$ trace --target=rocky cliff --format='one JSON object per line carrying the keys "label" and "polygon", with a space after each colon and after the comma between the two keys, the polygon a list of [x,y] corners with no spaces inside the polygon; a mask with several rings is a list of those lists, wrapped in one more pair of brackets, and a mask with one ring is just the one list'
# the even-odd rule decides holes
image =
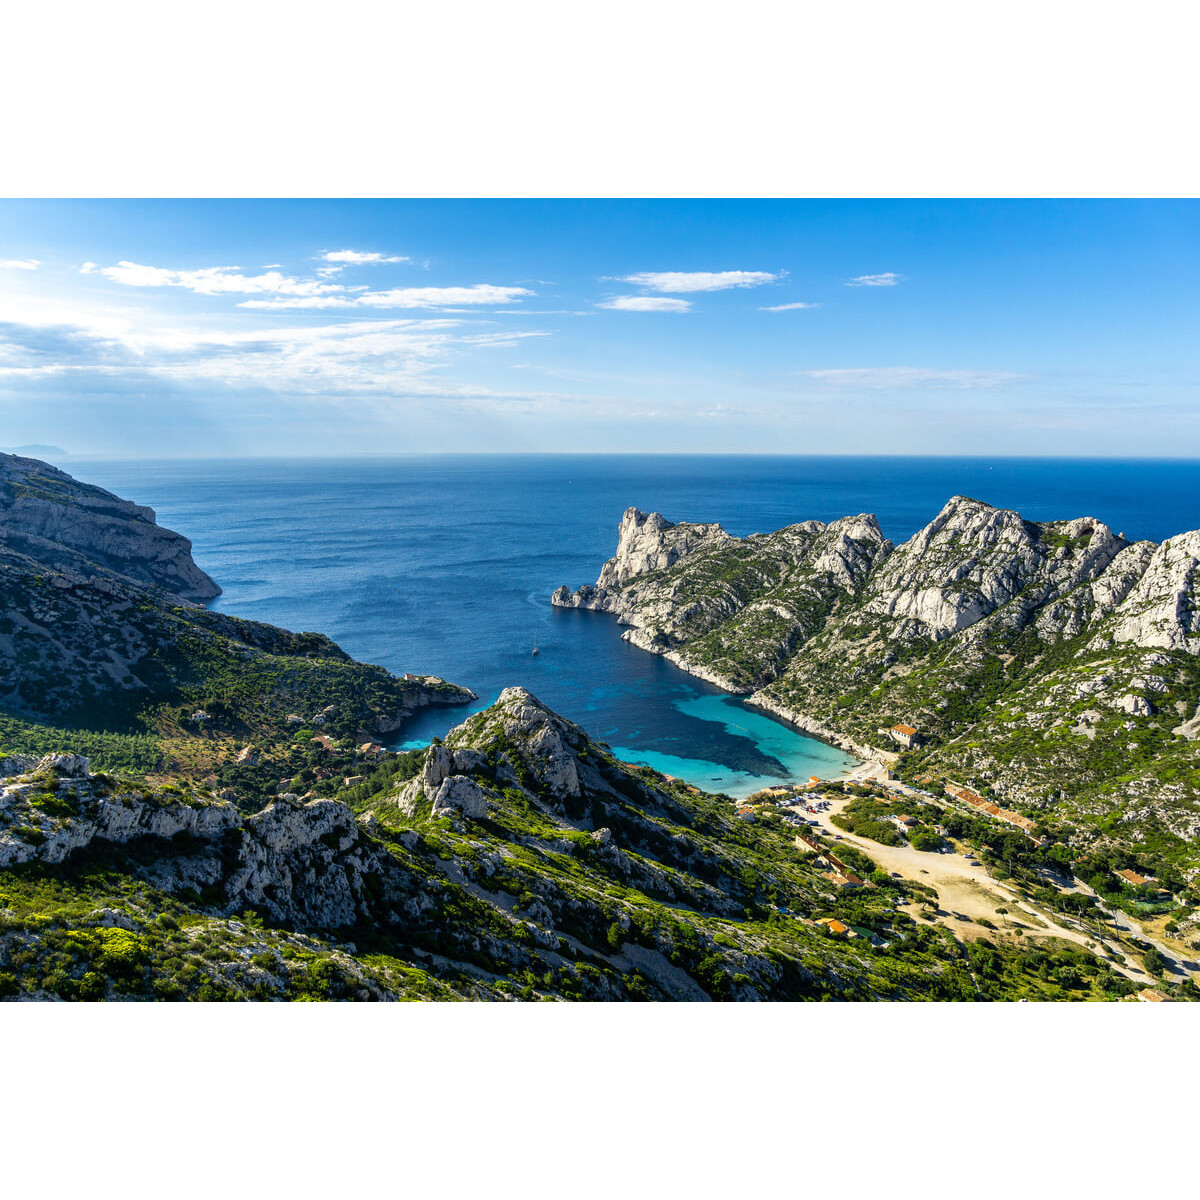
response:
{"label": "rocky cliff", "polygon": [[[1043,523],[958,495],[910,540],[893,548],[871,515],[823,524],[814,521],[739,540],[712,533],[680,540],[680,526],[630,509],[621,522],[617,555],[603,567],[597,585],[555,592],[552,603],[612,613],[630,627],[622,637],[730,690],[747,693],[764,708],[840,745],[878,754],[900,751],[888,730],[900,722],[918,731],[907,762],[970,780],[1009,802],[1070,812],[1094,825],[1116,810],[1136,813],[1120,837],[1163,836],[1184,847],[1200,828],[1200,762],[1196,762],[1195,715],[1200,709],[1200,532],[1184,533],[1161,544],[1130,542],[1093,517]],[[671,544],[687,546],[667,563]]]}
{"label": "rocky cliff", "polygon": [[0,454],[0,544],[48,565],[85,577],[97,571],[111,572],[139,584],[156,586],[192,602],[212,599],[220,594],[221,588],[193,562],[190,540],[157,524],[154,510],[122,499],[98,487],[81,482],[57,468],[35,459]]}

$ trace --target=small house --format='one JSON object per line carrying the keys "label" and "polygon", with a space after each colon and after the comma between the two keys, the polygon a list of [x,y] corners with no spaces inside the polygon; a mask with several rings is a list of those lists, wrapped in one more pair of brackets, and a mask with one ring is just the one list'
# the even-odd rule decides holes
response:
{"label": "small house", "polygon": [[919,739],[918,731],[914,727],[904,724],[897,724],[890,729],[889,733],[893,740],[910,749],[914,747]]}
{"label": "small house", "polygon": [[1144,877],[1131,870],[1126,869],[1122,869],[1115,872],[1118,878],[1130,886],[1137,888],[1149,888],[1154,886],[1151,880]]}

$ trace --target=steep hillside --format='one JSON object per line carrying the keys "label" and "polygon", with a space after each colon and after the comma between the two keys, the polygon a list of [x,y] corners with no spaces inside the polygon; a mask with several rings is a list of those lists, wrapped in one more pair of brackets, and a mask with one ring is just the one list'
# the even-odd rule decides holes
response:
{"label": "steep hillside", "polygon": [[297,726],[312,735],[315,724],[347,746],[395,730],[416,707],[470,702],[474,692],[433,677],[394,677],[382,668],[355,662],[324,635],[290,631],[209,611],[187,597],[215,596],[220,590],[192,563],[188,541],[153,524],[153,514],[38,462],[5,456],[0,462],[0,750],[38,753],[62,747],[64,730],[85,730],[78,741],[102,766],[156,772],[172,770],[203,779],[252,741],[262,778],[238,780],[246,796],[261,800],[269,785],[268,759],[290,777],[306,765],[294,761]]}
{"label": "steep hillside", "polygon": [[[773,534],[733,540],[716,526],[685,527],[629,509],[622,522],[617,555],[603,568],[598,585],[555,592],[554,604],[611,612],[630,627],[624,637],[752,700],[809,731],[871,757],[905,752],[899,768],[954,779],[1034,813],[1076,822],[1079,840],[1110,838],[1200,867],[1195,838],[1200,822],[1200,669],[1200,595],[1197,591],[1200,533],[1186,533],[1161,545],[1129,542],[1094,519],[1039,523],[964,497],[953,497],[928,526],[894,549],[871,516],[793,526]],[[911,748],[890,732],[898,724],[916,730]]]}
{"label": "steep hillside", "polygon": [[15,998],[378,999],[896,999],[1117,998],[1140,986],[1087,951],[1054,939],[1010,936],[963,943],[932,921],[900,910],[907,903],[936,904],[930,888],[874,870],[865,886],[848,892],[827,859],[801,844],[775,814],[740,822],[726,805],[647,770],[633,770],[523,690],[514,687],[426,752],[387,758],[368,781],[336,798],[310,801],[284,795],[248,816],[199,787],[150,787],[92,773],[86,760],[70,755],[0,761],[0,994]]}

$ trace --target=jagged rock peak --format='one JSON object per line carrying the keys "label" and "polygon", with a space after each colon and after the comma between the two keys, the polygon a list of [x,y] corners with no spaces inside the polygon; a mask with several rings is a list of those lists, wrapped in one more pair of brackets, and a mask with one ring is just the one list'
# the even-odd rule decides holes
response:
{"label": "jagged rock peak", "polygon": [[8,547],[51,567],[90,578],[98,566],[137,583],[154,585],[191,601],[205,601],[220,594],[221,589],[192,559],[190,540],[157,524],[153,509],[128,502],[100,487],[81,482],[60,469],[35,459],[0,453],[0,538]]}
{"label": "jagged rock peak", "polygon": [[1040,604],[1098,578],[1128,543],[1094,518],[1042,523],[1028,521],[1018,513],[963,496],[953,496],[931,522],[895,550],[871,577],[866,610],[913,624],[914,628],[937,641],[969,627],[1032,587]]}
{"label": "jagged rock peak", "polygon": [[734,541],[719,524],[671,523],[659,512],[646,513],[635,507],[630,507],[625,512],[619,525],[617,553],[603,566],[597,587],[619,587],[639,575],[671,567],[681,558],[703,547],[723,544]]}

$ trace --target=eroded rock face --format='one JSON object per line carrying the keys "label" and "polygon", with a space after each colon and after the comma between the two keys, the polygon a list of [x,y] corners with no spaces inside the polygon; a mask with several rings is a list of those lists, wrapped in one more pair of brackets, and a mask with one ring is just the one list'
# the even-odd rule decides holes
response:
{"label": "eroded rock face", "polygon": [[623,585],[636,576],[671,567],[682,558],[702,547],[725,545],[734,540],[717,524],[674,524],[657,512],[645,513],[635,507],[630,507],[625,512],[619,525],[617,553],[602,568],[597,586],[602,588]]}
{"label": "eroded rock face", "polygon": [[422,770],[416,777],[404,784],[396,794],[395,802],[406,815],[413,816],[422,803],[430,803],[433,816],[455,813],[475,819],[487,816],[489,802],[497,798],[495,793],[479,785],[466,774],[477,769],[487,760],[485,755],[469,747],[456,749],[448,745],[431,745],[428,750]]}
{"label": "eroded rock face", "polygon": [[1088,518],[1043,527],[1026,521],[1018,514],[960,496],[952,498],[933,521],[896,550],[871,578],[864,606],[866,611],[904,622],[897,629],[904,636],[921,635],[937,641],[968,628],[1032,588],[1031,602],[1040,605],[1099,577],[1127,544],[1102,523]]}
{"label": "eroded rock face", "polygon": [[[630,509],[621,523],[618,554],[603,566],[598,582],[572,593],[564,586],[552,594],[553,605],[612,613],[633,628],[622,636],[640,648],[665,656],[689,672],[733,691],[747,692],[774,677],[799,646],[817,631],[825,618],[861,590],[872,568],[887,558],[893,548],[870,513],[829,522],[806,521],[772,533],[733,539],[716,525],[673,525],[660,515]],[[696,642],[704,645],[702,653],[692,653]]]}
{"label": "eroded rock face", "polygon": [[[340,802],[322,799],[306,804],[281,798],[249,818],[226,802],[153,791],[114,791],[104,776],[91,776],[81,755],[49,755],[36,764],[36,772],[0,777],[0,868],[27,862],[59,863],[96,843],[161,845],[162,855],[139,868],[151,883],[169,893],[221,884],[227,911],[256,907],[282,921],[329,929],[355,923],[363,910],[366,877],[386,871],[387,858],[360,829],[351,810]],[[52,769],[60,776],[60,787],[47,794],[44,772]],[[9,759],[0,765],[5,771],[30,764]],[[181,836],[191,840],[180,854]]]}
{"label": "eroded rock face", "polygon": [[150,584],[192,601],[205,601],[221,594],[218,585],[193,562],[190,540],[158,525],[152,509],[125,501],[101,488],[82,483],[66,473],[39,460],[0,454],[0,536],[12,549],[62,570],[86,575],[94,573],[95,563],[139,584]]}
{"label": "eroded rock face", "polygon": [[1114,611],[1114,626],[1110,635],[1115,641],[1200,654],[1200,531],[1193,531],[1173,537],[1154,550],[1137,582]]}

